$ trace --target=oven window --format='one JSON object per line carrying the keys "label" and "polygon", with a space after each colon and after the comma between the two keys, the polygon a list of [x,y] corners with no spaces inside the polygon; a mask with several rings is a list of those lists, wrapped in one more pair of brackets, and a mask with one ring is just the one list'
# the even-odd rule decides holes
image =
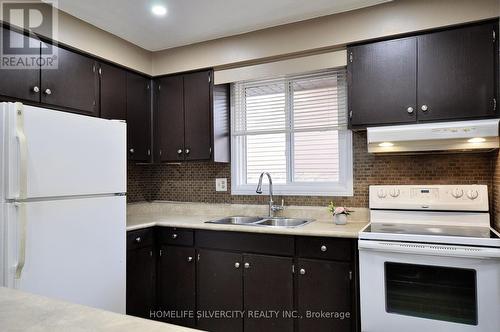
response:
{"label": "oven window", "polygon": [[385,262],[386,311],[392,313],[471,325],[477,325],[476,270],[408,264]]}

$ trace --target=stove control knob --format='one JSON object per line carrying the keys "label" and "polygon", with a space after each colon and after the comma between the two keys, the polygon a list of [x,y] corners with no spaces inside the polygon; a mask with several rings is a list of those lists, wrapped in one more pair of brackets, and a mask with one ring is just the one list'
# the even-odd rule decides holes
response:
{"label": "stove control knob", "polygon": [[476,199],[479,195],[478,191],[476,190],[469,190],[467,193],[467,197],[472,200]]}
{"label": "stove control knob", "polygon": [[400,194],[400,190],[398,189],[392,189],[390,192],[390,196],[394,198],[398,197]]}
{"label": "stove control knob", "polygon": [[386,193],[384,189],[379,189],[377,193],[377,196],[381,199],[385,198],[386,197]]}
{"label": "stove control knob", "polygon": [[455,188],[452,192],[452,196],[457,199],[462,197],[463,195],[463,190],[459,188]]}

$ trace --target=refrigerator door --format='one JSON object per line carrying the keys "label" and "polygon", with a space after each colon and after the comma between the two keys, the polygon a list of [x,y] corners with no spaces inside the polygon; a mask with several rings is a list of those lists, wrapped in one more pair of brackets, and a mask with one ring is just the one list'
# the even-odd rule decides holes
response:
{"label": "refrigerator door", "polygon": [[5,181],[6,199],[44,198],[117,193],[126,193],[126,123],[119,121],[102,119],[56,111],[14,103],[1,103],[0,110],[3,114],[0,118],[4,122],[5,134],[0,139],[4,139],[6,174]]}
{"label": "refrigerator door", "polygon": [[[102,197],[65,199],[46,201],[38,201],[18,203],[8,203],[4,205],[7,211],[5,227],[7,243],[5,247],[6,265],[6,287],[17,288],[28,292],[125,314],[126,266],[126,196]],[[22,258],[22,229],[25,224],[25,264],[19,279],[15,279],[17,265]],[[25,211],[25,222],[20,220],[21,208]]]}

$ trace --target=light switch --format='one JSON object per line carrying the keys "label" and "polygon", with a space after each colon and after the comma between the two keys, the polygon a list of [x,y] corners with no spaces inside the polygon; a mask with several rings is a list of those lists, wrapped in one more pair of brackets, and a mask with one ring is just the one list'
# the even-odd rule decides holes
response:
{"label": "light switch", "polygon": [[216,191],[219,192],[226,192],[227,190],[227,178],[216,178]]}

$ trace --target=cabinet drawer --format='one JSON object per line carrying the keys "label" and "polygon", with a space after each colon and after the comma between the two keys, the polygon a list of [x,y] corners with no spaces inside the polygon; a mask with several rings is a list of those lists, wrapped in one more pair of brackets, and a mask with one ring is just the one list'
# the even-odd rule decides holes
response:
{"label": "cabinet drawer", "polygon": [[158,239],[161,244],[179,245],[190,246],[194,245],[194,235],[192,230],[174,228],[160,227],[158,231]]}
{"label": "cabinet drawer", "polygon": [[238,251],[248,253],[258,253],[276,255],[280,255],[293,256],[294,252],[294,240],[293,236],[267,234],[245,233],[218,231],[196,231],[196,245],[200,247],[213,249],[230,250]]}
{"label": "cabinet drawer", "polygon": [[153,245],[153,230],[149,228],[145,229],[143,229],[131,231],[127,232],[127,250],[131,250]]}
{"label": "cabinet drawer", "polygon": [[298,257],[310,258],[314,258],[344,261],[352,261],[352,240],[350,239],[315,237],[300,237],[297,239],[298,253]]}

